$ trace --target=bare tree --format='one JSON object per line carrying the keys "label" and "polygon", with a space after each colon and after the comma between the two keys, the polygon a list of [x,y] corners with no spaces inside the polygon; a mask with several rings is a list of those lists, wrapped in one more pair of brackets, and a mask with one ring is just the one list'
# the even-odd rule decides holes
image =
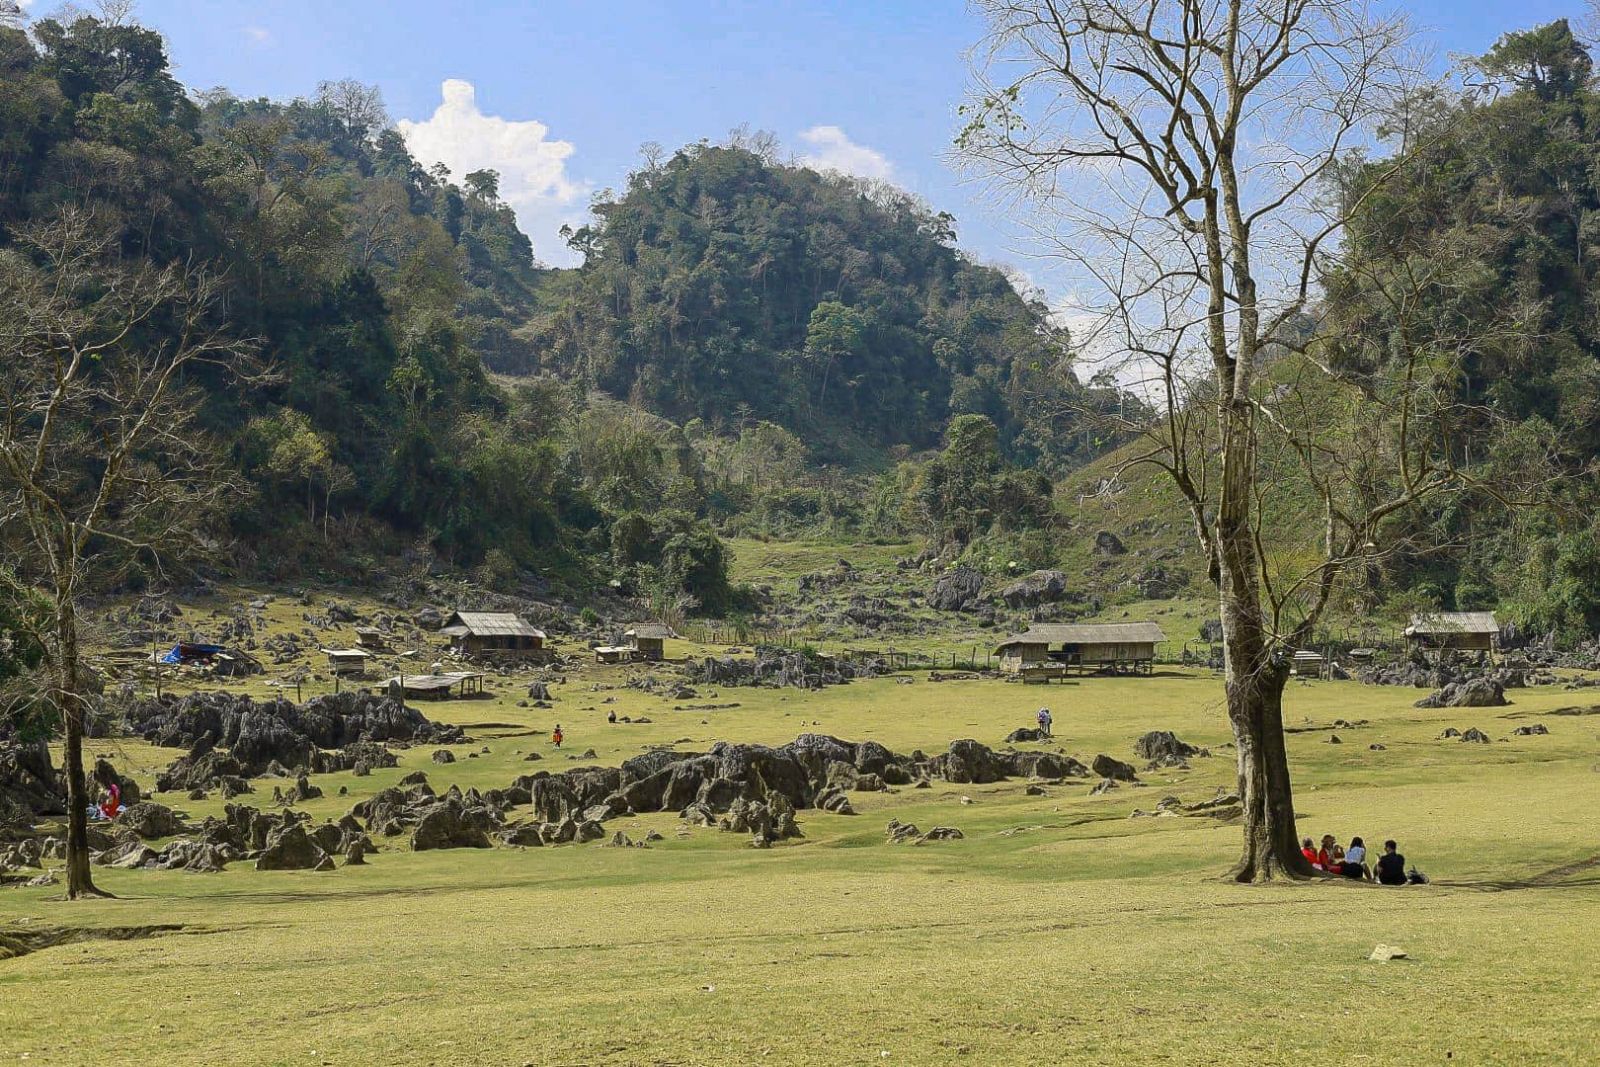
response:
{"label": "bare tree", "polygon": [[20,231],[14,246],[0,253],[0,524],[15,536],[21,579],[43,590],[50,609],[40,637],[47,653],[49,694],[63,725],[68,799],[67,898],[101,895],[91,879],[86,832],[87,793],[82,748],[95,680],[81,659],[81,600],[136,559],[159,567],[163,550],[193,543],[199,521],[227,488],[211,448],[195,424],[197,401],[191,377],[208,369],[233,374],[251,365],[251,345],[226,334],[216,316],[217,279],[199,268],[126,263],[119,258],[116,240],[89,212],[68,208],[52,221]]}
{"label": "bare tree", "polygon": [[[1037,229],[1081,284],[1077,331],[1084,358],[1103,362],[1128,387],[1141,391],[1159,417],[1128,428],[1146,441],[1136,460],[1165,470],[1184,501],[1220,600],[1227,709],[1236,743],[1245,842],[1232,876],[1244,882],[1313,874],[1298,848],[1281,706],[1292,652],[1310,638],[1350,567],[1370,558],[1398,519],[1432,496],[1472,487],[1456,438],[1464,414],[1452,398],[1452,372],[1473,343],[1428,314],[1462,263],[1448,248],[1372,282],[1364,292],[1397,327],[1373,353],[1327,333],[1318,303],[1320,280],[1336,272],[1343,224],[1406,160],[1411,144],[1387,167],[1361,167],[1361,180],[1330,189],[1398,95],[1416,89],[1404,21],[1376,13],[1365,0],[978,0],[989,27],[958,147],[965,158],[1031,206]],[[1317,543],[1297,545],[1287,535],[1306,528],[1306,500],[1315,501]],[[1263,457],[1293,477],[1263,478]]]}
{"label": "bare tree", "polygon": [[379,86],[367,85],[352,79],[319,82],[316,102],[327,110],[338,120],[352,140],[363,142],[374,136],[390,124]]}

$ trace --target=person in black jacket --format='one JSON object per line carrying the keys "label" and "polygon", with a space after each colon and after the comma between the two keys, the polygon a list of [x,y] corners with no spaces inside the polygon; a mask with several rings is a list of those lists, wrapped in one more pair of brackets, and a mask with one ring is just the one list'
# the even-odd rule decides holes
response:
{"label": "person in black jacket", "polygon": [[1376,861],[1376,878],[1379,883],[1386,885],[1407,885],[1405,857],[1397,851],[1397,844],[1393,839],[1384,842],[1384,854]]}

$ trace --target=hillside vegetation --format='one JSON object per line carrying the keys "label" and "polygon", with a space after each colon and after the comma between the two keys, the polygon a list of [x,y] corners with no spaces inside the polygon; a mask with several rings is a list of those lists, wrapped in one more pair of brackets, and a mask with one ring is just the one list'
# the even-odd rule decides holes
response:
{"label": "hillside vegetation", "polygon": [[[1006,461],[1064,471],[1101,447],[1069,414],[1113,394],[1080,386],[1066,366],[1066,341],[1041,304],[956,249],[954,220],[895,189],[782,164],[751,138],[691,145],[642,169],[570,239],[586,256],[582,268],[556,271],[538,265],[489,169],[458,176],[412,158],[373,87],[325,82],[314,98],[283,102],[186,91],[173,76],[161,36],[134,23],[74,14],[0,27],[0,254],[8,268],[39,279],[50,275],[49,227],[66,212],[87,212],[125,264],[204,264],[221,283],[211,314],[227,333],[258,352],[271,372],[242,384],[219,366],[195,375],[205,446],[235,486],[214,523],[222,545],[201,566],[261,575],[370,575],[401,554],[479,572],[485,581],[578,593],[614,582],[657,603],[720,613],[736,603],[716,531],[941,537],[945,521],[921,506],[920,464],[891,476],[873,505],[867,479],[940,444],[952,418],[982,418]],[[134,584],[156,575],[147,558],[132,569]],[[159,323],[140,341],[160,344]]]}
{"label": "hillside vegetation", "polygon": [[547,275],[541,300],[549,309],[526,334],[532,351],[520,361],[492,360],[508,369],[562,373],[680,421],[700,418],[721,429],[752,419],[770,421],[802,436],[818,460],[882,462],[866,449],[933,447],[952,415],[984,414],[996,424],[1009,454],[1060,467],[1094,446],[1058,423],[1062,413],[1089,396],[1066,368],[1066,339],[1041,303],[1020,293],[1000,269],[975,264],[957,249],[955,220],[894,187],[788,165],[737,143],[692,145],[631,175],[623,195],[594,205],[595,221],[572,232],[569,243],[586,257],[581,269]]}

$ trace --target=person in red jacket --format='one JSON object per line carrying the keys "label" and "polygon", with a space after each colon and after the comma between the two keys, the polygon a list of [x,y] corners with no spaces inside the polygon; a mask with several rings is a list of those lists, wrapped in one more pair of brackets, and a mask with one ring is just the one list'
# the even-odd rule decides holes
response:
{"label": "person in red jacket", "polygon": [[105,819],[114,820],[121,811],[120,788],[115,781],[108,784],[106,800],[101,804],[101,812]]}
{"label": "person in red jacket", "polygon": [[554,746],[559,749],[562,745],[564,735],[560,725],[557,723],[551,735]]}
{"label": "person in red jacket", "polygon": [[1315,849],[1312,838],[1308,837],[1303,839],[1302,844],[1302,853],[1306,860],[1311,864],[1313,868],[1319,870],[1323,869],[1316,849]]}

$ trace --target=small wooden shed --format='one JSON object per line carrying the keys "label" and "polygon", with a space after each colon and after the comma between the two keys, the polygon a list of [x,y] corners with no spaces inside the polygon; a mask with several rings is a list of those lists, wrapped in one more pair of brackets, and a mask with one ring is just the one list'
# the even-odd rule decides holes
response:
{"label": "small wooden shed", "polygon": [[646,661],[661,661],[664,657],[664,640],[676,636],[670,628],[661,624],[647,623],[636,625],[625,631],[623,635],[635,651],[633,658]]}
{"label": "small wooden shed", "polygon": [[1001,643],[995,651],[1000,658],[1000,671],[1025,678],[1098,671],[1148,674],[1152,672],[1156,646],[1166,640],[1164,633],[1156,623],[1119,623],[1115,624],[1040,624]]}
{"label": "small wooden shed", "polygon": [[1421,613],[1413,615],[1404,632],[1409,643],[1420,649],[1436,651],[1442,650],[1469,651],[1492,653],[1498,644],[1499,625],[1493,611],[1447,612]]}
{"label": "small wooden shed", "polygon": [[439,631],[450,638],[453,649],[464,654],[502,658],[543,659],[549,657],[544,645],[546,638],[545,632],[529,624],[513,613],[483,612],[454,612]]}
{"label": "small wooden shed", "polygon": [[1308,677],[1318,678],[1323,675],[1326,664],[1325,657],[1320,653],[1313,650],[1302,649],[1294,652],[1292,658],[1292,674],[1296,677],[1304,678]]}
{"label": "small wooden shed", "polygon": [[344,649],[322,649],[328,660],[329,670],[336,675],[348,675],[364,673],[372,653],[359,648],[346,648]]}

